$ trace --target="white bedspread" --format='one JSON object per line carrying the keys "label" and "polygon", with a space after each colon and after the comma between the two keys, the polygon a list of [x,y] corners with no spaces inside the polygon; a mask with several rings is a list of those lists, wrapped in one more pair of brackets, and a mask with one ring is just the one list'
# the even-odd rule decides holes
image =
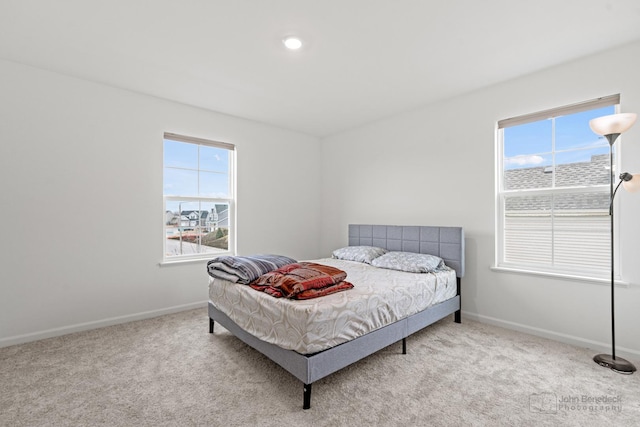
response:
{"label": "white bedspread", "polygon": [[456,278],[453,270],[436,273],[416,274],[378,268],[363,263],[326,258],[312,261],[341,269],[347,272],[347,280],[355,285],[353,289],[314,299],[300,301],[274,297],[249,287],[219,279],[210,278],[209,295],[214,306],[227,315],[243,329],[264,341],[305,354],[315,353],[353,339],[413,314],[456,295]]}

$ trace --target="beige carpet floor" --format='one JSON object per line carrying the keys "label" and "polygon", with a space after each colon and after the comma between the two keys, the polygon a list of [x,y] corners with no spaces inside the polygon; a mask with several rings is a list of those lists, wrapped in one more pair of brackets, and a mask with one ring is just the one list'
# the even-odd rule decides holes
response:
{"label": "beige carpet floor", "polygon": [[277,365],[235,338],[217,324],[214,335],[208,333],[208,315],[205,308],[0,349],[0,426],[397,426],[429,425],[436,426],[542,426],[546,425],[605,426],[640,425],[640,375],[623,376],[594,364],[592,351],[463,319],[461,326],[448,318],[408,338],[408,355],[402,355],[399,342],[314,384],[311,410],[302,410],[302,384]]}

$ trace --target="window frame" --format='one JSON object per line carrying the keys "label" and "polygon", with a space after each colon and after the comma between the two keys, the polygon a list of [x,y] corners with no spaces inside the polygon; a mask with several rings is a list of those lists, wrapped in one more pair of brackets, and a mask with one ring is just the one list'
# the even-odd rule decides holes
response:
{"label": "window frame", "polygon": [[[163,222],[163,243],[162,248],[163,252],[161,265],[207,260],[211,259],[216,256],[225,255],[235,255],[236,251],[236,237],[237,233],[236,226],[236,148],[234,144],[206,139],[182,135],[169,132],[164,132],[163,137],[163,184],[164,182],[166,168],[164,154],[164,141],[166,140],[223,149],[227,150],[229,155],[228,176],[229,181],[228,192],[228,198],[197,196],[165,195],[163,186],[163,215],[165,215]],[[226,251],[222,250],[219,252],[209,252],[194,254],[168,256],[167,251],[167,222],[166,218],[167,208],[167,203],[172,201],[197,202],[220,204],[227,204],[229,208],[228,219],[228,247]],[[201,172],[199,164],[197,169],[186,169]],[[197,219],[199,223],[203,219]]]}
{"label": "window frame", "polygon": [[[503,120],[497,122],[495,128],[495,232],[495,249],[493,270],[529,274],[603,283],[610,283],[610,271],[581,270],[577,268],[559,268],[553,265],[535,264],[528,264],[505,261],[506,232],[505,227],[506,218],[505,197],[511,195],[523,195],[550,196],[568,194],[577,194],[598,191],[609,195],[610,183],[605,184],[535,189],[517,189],[505,190],[504,161],[504,128],[526,124],[605,107],[614,107],[614,113],[620,112],[620,95],[618,94],[579,103]],[[621,144],[619,139],[613,151],[613,164],[615,172],[620,170]],[[621,280],[622,275],[620,261],[620,257],[615,257],[614,270],[616,274],[616,282],[625,285]],[[617,226],[614,230],[614,250],[619,254],[620,242]],[[618,202],[614,201],[614,220],[618,222],[619,209],[615,208]],[[552,247],[558,244],[552,237]]]}

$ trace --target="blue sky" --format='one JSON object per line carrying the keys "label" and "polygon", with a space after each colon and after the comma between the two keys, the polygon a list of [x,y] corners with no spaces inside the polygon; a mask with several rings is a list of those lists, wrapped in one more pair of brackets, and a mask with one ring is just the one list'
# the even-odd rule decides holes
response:
{"label": "blue sky", "polygon": [[[614,106],[597,109],[555,118],[555,164],[590,161],[592,155],[608,153],[609,148],[607,140],[591,131],[588,122],[594,118],[615,113]],[[553,121],[549,119],[504,129],[504,143],[505,169],[523,168],[539,166],[551,166],[553,162],[552,148],[553,134]]]}
{"label": "blue sky", "polygon": [[[191,196],[196,197],[200,196],[224,198],[229,198],[229,151],[222,148],[180,142],[164,139],[164,171],[163,194],[168,195]],[[199,209],[197,202],[182,203],[182,210],[195,210]],[[167,210],[177,211],[178,202],[167,202]]]}

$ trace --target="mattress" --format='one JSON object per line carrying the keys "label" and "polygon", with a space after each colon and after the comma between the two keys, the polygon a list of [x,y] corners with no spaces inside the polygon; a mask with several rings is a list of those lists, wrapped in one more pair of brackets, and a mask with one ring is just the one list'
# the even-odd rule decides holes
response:
{"label": "mattress", "polygon": [[217,278],[209,278],[209,296],[213,305],[228,316],[244,330],[262,340],[302,354],[316,353],[348,341],[383,327],[455,296],[457,291],[455,270],[450,269],[434,273],[411,273],[379,268],[363,263],[327,258],[310,261],[339,268],[347,272],[347,280],[355,285],[353,289],[313,299],[300,301],[274,297],[255,290],[246,285],[241,285]]}

